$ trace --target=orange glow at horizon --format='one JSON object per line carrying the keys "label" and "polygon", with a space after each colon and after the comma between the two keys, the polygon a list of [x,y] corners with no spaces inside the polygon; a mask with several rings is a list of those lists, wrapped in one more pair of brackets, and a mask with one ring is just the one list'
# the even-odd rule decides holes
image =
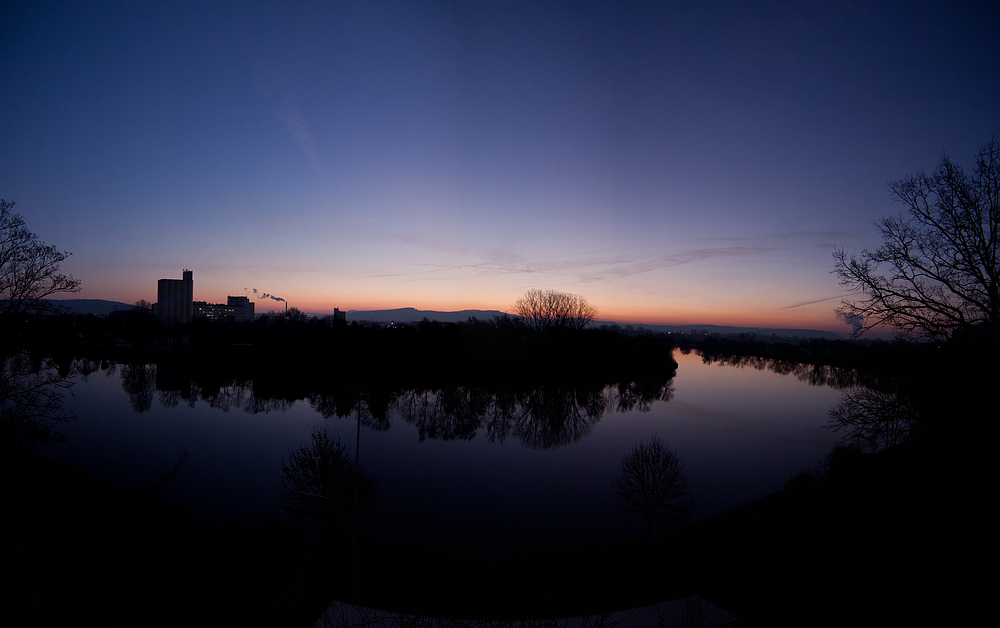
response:
{"label": "orange glow at horizon", "polygon": [[[646,308],[599,310],[596,321],[613,321],[619,324],[674,325],[712,325],[740,327],[815,329],[838,332],[848,331],[848,327],[835,319],[832,304],[823,304],[817,307],[804,308],[800,311],[778,311],[748,307],[740,308],[736,306],[715,311],[698,308],[661,310]],[[318,300],[297,302],[289,298],[289,307],[296,307],[303,311],[321,313],[332,313],[335,308],[345,311],[389,310],[407,308],[430,311],[452,312],[467,310],[499,311],[513,314],[513,304],[499,305],[495,303],[474,301],[463,303],[452,300],[432,300],[402,301],[390,298],[380,300],[360,299],[345,300],[338,303]],[[268,311],[259,305],[256,310],[260,313]]]}
{"label": "orange glow at horizon", "polygon": [[[692,326],[711,325],[742,327],[814,329],[845,333],[850,329],[835,318],[834,310],[838,301],[831,287],[783,286],[781,291],[751,282],[732,282],[723,287],[691,281],[686,286],[675,282],[672,295],[606,282],[585,285],[552,284],[552,289],[578,294],[598,308],[597,320],[629,324]],[[335,308],[344,311],[388,310],[411,307],[420,310],[451,312],[470,310],[513,312],[513,304],[529,288],[506,281],[489,284],[464,278],[452,281],[432,284],[415,282],[353,281],[330,276],[318,277],[305,273],[273,274],[262,276],[222,267],[201,270],[197,265],[194,269],[195,300],[224,304],[227,296],[247,294],[253,299],[257,313],[278,312],[288,307],[315,314],[332,314]],[[119,276],[84,277],[84,293],[63,297],[109,299],[132,304],[141,298],[154,302],[157,276],[180,277],[180,267],[175,271],[138,269],[134,275],[142,278],[130,282]],[[282,301],[259,297],[265,292],[280,297]],[[819,291],[820,299],[801,303]]]}

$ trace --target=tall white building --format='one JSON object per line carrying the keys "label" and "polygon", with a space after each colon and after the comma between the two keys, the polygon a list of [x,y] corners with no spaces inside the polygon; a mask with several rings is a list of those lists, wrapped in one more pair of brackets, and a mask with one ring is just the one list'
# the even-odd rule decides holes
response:
{"label": "tall white building", "polygon": [[162,324],[178,324],[191,322],[194,316],[193,299],[193,271],[183,268],[182,279],[159,279],[157,287],[157,302],[154,310]]}

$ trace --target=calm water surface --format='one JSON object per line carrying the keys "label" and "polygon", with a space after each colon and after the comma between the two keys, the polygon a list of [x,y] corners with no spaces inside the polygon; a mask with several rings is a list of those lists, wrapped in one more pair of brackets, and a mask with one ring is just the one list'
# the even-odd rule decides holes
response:
{"label": "calm water surface", "polygon": [[[533,448],[514,436],[491,440],[484,428],[467,440],[420,439],[417,427],[390,413],[390,427],[383,432],[361,427],[361,464],[380,481],[376,502],[406,509],[377,509],[365,516],[365,534],[402,543],[421,542],[461,552],[472,546],[501,550],[620,539],[645,533],[645,523],[622,521],[614,506],[609,483],[623,455],[641,440],[657,434],[675,451],[687,467],[694,519],[710,516],[782,489],[789,474],[814,465],[838,441],[838,435],[822,427],[840,392],[766,370],[704,364],[698,354],[674,354],[679,364],[672,400],[654,402],[647,411],[616,412],[609,410],[578,440],[550,449]],[[63,429],[70,442],[47,445],[48,453],[112,484],[133,481],[144,476],[155,478],[172,467],[186,450],[189,455],[175,480],[167,487],[166,498],[204,522],[219,524],[228,522],[261,523],[273,516],[283,517],[280,499],[281,465],[290,452],[309,441],[312,429],[322,425],[354,446],[356,433],[353,419],[324,418],[303,399],[266,412],[249,413],[235,406],[223,411],[201,400],[165,408],[156,393],[149,410],[137,414],[122,387],[120,375],[97,371],[78,381],[66,403],[78,418]]]}

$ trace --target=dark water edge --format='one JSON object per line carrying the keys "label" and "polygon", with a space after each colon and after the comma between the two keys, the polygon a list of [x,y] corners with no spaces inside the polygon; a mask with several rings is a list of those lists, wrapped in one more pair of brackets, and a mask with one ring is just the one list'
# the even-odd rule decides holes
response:
{"label": "dark water edge", "polygon": [[[818,483],[790,492],[780,492],[654,540],[576,547],[489,561],[440,560],[432,550],[382,557],[376,548],[359,549],[356,604],[426,616],[510,619],[572,616],[640,606],[695,593],[744,619],[742,625],[791,625],[796,623],[886,625],[947,612],[958,618],[963,611],[950,596],[964,570],[968,542],[955,534],[976,522],[955,517],[969,506],[947,487],[947,478],[936,472],[927,448],[911,443],[875,455],[859,457]],[[133,498],[121,489],[91,482],[70,468],[27,452],[4,452],[6,516],[3,523],[14,554],[5,571],[17,574],[17,587],[6,591],[8,613],[18,608],[47,625],[76,625],[84,617],[105,625],[194,625],[231,626],[311,625],[333,599],[350,601],[350,547],[321,538],[306,542],[274,529],[199,525],[186,512],[159,502]],[[940,496],[933,509],[928,508],[927,495]],[[941,572],[959,575],[942,579]]]}

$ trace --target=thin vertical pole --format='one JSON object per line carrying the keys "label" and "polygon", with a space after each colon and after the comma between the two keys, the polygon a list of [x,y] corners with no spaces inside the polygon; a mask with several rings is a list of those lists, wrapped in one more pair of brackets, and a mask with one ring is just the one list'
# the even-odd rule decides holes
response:
{"label": "thin vertical pole", "polygon": [[355,465],[354,467],[355,479],[354,509],[352,559],[352,589],[351,602],[354,603],[355,599],[356,552],[357,548],[357,528],[358,512],[359,490],[359,456],[361,420],[362,386],[363,362],[359,366],[359,392],[357,406],[357,427],[356,434]]}

